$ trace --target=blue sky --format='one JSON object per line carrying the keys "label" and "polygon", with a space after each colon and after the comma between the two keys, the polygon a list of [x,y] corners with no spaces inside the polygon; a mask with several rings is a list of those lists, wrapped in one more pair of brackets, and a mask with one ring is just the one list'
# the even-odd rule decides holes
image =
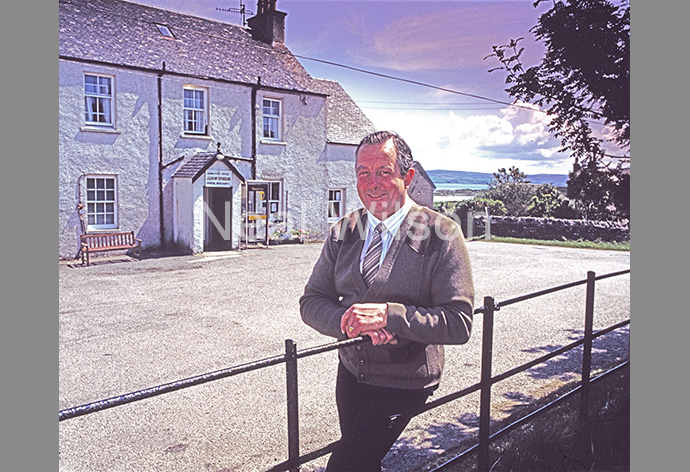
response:
{"label": "blue sky", "polygon": [[[492,54],[492,46],[505,44],[511,39],[523,37],[523,64],[536,65],[543,54],[543,46],[535,42],[529,30],[536,24],[540,15],[549,8],[548,2],[534,9],[532,0],[476,1],[454,0],[435,1],[341,0],[277,0],[277,9],[286,13],[286,44],[312,76],[338,81],[379,129],[389,129],[400,133],[410,145],[414,156],[427,170],[442,169],[492,173],[503,167],[515,166],[527,174],[547,173],[566,174],[572,167],[572,158],[557,151],[559,143],[549,136],[547,116],[540,111],[508,106],[512,101],[505,91],[503,71],[487,72],[499,63],[486,55]],[[241,14],[216,9],[239,9],[241,0],[136,0],[140,3],[241,25]],[[312,60],[308,57],[403,80],[396,80]],[[256,0],[243,0],[248,11],[256,11]],[[595,124],[592,128],[605,132],[604,128]]]}

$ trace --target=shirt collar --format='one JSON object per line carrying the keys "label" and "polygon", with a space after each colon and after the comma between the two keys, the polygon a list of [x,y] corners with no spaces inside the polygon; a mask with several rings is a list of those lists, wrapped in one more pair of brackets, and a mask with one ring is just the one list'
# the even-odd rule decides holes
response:
{"label": "shirt collar", "polygon": [[[400,227],[413,203],[411,198],[408,196],[403,206],[393,214],[387,217],[383,222],[388,233],[392,236],[394,236]],[[372,232],[375,227],[383,221],[380,220],[370,212],[368,212],[367,223],[369,232]]]}

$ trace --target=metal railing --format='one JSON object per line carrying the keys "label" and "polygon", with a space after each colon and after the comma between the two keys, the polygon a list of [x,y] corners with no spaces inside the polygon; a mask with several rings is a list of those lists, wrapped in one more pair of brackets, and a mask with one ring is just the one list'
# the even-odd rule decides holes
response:
{"label": "metal railing", "polygon": [[[475,314],[483,314],[481,375],[480,382],[427,403],[413,415],[415,416],[480,390],[479,442],[432,471],[444,470],[476,451],[478,470],[484,472],[489,470],[489,445],[495,440],[575,394],[580,392],[580,418],[588,417],[589,392],[591,384],[616,372],[630,364],[628,360],[591,380],[591,357],[593,340],[629,324],[630,318],[593,333],[595,281],[630,273],[630,269],[597,276],[590,270],[586,279],[543,290],[496,303],[492,297],[485,297],[483,306],[474,310]],[[587,288],[586,297],[584,336],[578,340],[531,361],[492,377],[494,313],[502,308],[520,302],[585,284]],[[265,472],[298,471],[301,465],[330,453],[339,441],[335,441],[317,450],[301,455],[299,441],[298,359],[303,358],[371,341],[367,335],[348,340],[331,343],[298,351],[295,342],[290,339],[285,340],[285,353],[268,358],[157,386],[59,411],[59,421],[65,420],[189,387],[256,370],[282,363],[286,364],[288,443],[288,459],[270,468]],[[574,348],[583,345],[582,375],[580,385],[568,393],[496,432],[490,433],[491,388],[496,383],[518,374]]]}

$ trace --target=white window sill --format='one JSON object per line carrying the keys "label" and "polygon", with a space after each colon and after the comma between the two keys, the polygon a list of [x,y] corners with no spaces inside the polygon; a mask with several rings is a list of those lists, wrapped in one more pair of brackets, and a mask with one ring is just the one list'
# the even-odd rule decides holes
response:
{"label": "white window sill", "polygon": [[109,228],[101,227],[95,227],[87,225],[86,230],[89,234],[109,233],[114,232],[120,232],[120,230],[119,226],[107,227]]}
{"label": "white window sill", "polygon": [[207,135],[203,134],[199,134],[183,132],[179,135],[183,138],[196,139],[211,141],[213,141],[214,140],[212,136]]}
{"label": "white window sill", "polygon": [[280,145],[285,146],[288,144],[285,142],[277,140],[273,140],[262,138],[260,141],[261,144],[276,145]]}
{"label": "white window sill", "polygon": [[100,127],[94,126],[85,125],[85,126],[80,127],[80,131],[85,132],[105,133],[108,134],[121,134],[122,132],[121,130],[113,128]]}

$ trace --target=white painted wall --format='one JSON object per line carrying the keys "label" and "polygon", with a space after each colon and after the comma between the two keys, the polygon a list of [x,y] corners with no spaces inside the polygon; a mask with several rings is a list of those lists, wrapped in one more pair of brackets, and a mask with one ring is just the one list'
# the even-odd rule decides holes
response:
{"label": "white painted wall", "polygon": [[[134,230],[144,249],[159,246],[161,241],[159,208],[158,163],[158,79],[156,74],[113,67],[96,66],[71,61],[59,60],[59,257],[72,259],[78,251],[80,228],[78,211],[80,176],[87,174],[117,175],[118,189],[118,210],[119,230],[124,231]],[[164,76],[162,82],[162,159],[164,164],[202,152],[215,151],[220,140],[222,152],[228,156],[251,157],[251,87],[201,80]],[[85,72],[105,74],[114,76],[115,104],[115,126],[112,130],[85,128],[84,123],[84,92],[83,77]],[[183,88],[185,84],[206,87],[208,92],[210,135],[202,137],[185,135],[182,131]],[[180,166],[180,162],[166,167],[163,172],[163,193],[164,235],[167,242],[175,241],[173,220],[175,213],[171,175]],[[237,168],[249,178],[250,168],[248,164],[238,164]],[[82,184],[82,202],[85,197]]]}
{"label": "white painted wall", "polygon": [[[172,162],[181,157],[189,157],[201,152],[216,152],[217,142],[221,142],[221,152],[228,156],[250,158],[251,154],[251,87],[222,83],[209,80],[174,77],[166,77],[163,84],[163,135],[164,163]],[[183,106],[183,92],[185,84],[204,88],[208,91],[209,111],[209,136],[188,135],[183,132],[182,112]],[[173,201],[172,174],[182,163],[177,163],[166,168],[163,174],[164,214],[164,234],[166,241],[172,241],[176,238],[173,232]],[[249,164],[238,162],[235,166],[246,178],[250,177],[251,168]],[[198,247],[197,241],[194,248]]]}
{"label": "white painted wall", "polygon": [[357,193],[355,165],[355,155],[356,145],[332,144],[328,144],[325,159],[325,163],[327,171],[329,188],[345,188],[345,203],[344,214],[351,212],[363,205]]}
{"label": "white painted wall", "polygon": [[[142,239],[144,248],[156,244],[159,232],[157,190],[157,114],[156,77],[151,74],[126,72],[107,67],[89,65],[60,60],[59,65],[59,241],[59,255],[68,258],[75,256],[78,250],[80,229],[77,207],[81,185],[81,201],[85,200],[85,183],[81,177],[86,174],[98,174],[117,175],[119,230],[127,231],[134,230],[137,236]],[[114,87],[116,96],[114,130],[97,130],[84,127],[84,72],[114,75]]]}
{"label": "white painted wall", "polygon": [[[327,229],[327,179],[326,168],[322,160],[326,144],[326,107],[325,98],[313,96],[307,97],[306,104],[295,94],[259,93],[258,103],[261,104],[263,97],[281,99],[283,104],[283,139],[279,144],[260,139],[257,150],[257,180],[283,180],[284,192],[288,194],[288,211],[286,223],[286,230],[298,229],[324,237]],[[261,118],[259,114],[257,128],[261,130]]]}
{"label": "white painted wall", "polygon": [[[77,254],[80,229],[78,212],[80,176],[87,174],[117,175],[119,231],[134,230],[145,249],[159,247],[161,240],[159,208],[158,78],[157,74],[59,60],[59,253],[61,258],[72,258]],[[324,238],[328,230],[327,207],[328,188],[346,188],[346,211],[359,207],[354,177],[354,146],[326,144],[326,97],[260,91],[257,97],[256,121],[257,143],[256,180],[279,180],[283,182],[283,200],[288,197],[287,228],[307,231],[316,237]],[[165,75],[162,79],[162,105],[163,217],[163,235],[166,243],[179,242],[197,252],[203,250],[203,190],[190,183],[173,183],[172,175],[181,164],[175,160],[204,152],[214,152],[219,141],[224,155],[248,158],[252,156],[251,87],[199,79],[190,79]],[[85,72],[114,75],[115,105],[115,129],[108,131],[84,128],[84,109],[83,76]],[[208,95],[210,136],[186,136],[182,131],[183,88],[185,84],[207,88]],[[261,140],[262,128],[261,103],[264,96],[283,100],[283,140],[278,143]],[[236,167],[248,181],[252,178],[250,163],[237,161]],[[239,244],[241,221],[233,225],[233,245]],[[241,196],[237,191],[233,209],[241,209]],[[183,215],[184,207],[193,208],[193,215]]]}

